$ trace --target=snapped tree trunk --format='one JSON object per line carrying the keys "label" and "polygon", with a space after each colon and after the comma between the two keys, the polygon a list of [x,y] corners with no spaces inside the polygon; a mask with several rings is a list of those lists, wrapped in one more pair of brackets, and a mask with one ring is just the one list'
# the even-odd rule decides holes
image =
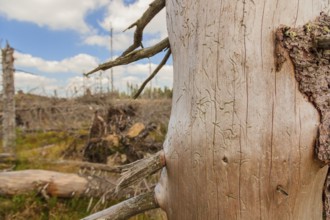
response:
{"label": "snapped tree trunk", "polygon": [[2,121],[3,131],[3,152],[13,154],[15,150],[15,143],[16,139],[15,128],[15,101],[14,72],[14,65],[13,67],[14,59],[13,54],[15,50],[8,45],[2,50],[2,58],[3,80],[3,117]]}
{"label": "snapped tree trunk", "polygon": [[322,189],[327,171],[327,166],[322,168],[315,158],[314,149],[320,117],[316,109],[298,89],[293,66],[288,57],[281,70],[277,72],[274,60],[274,31],[282,24],[294,27],[305,24],[329,8],[329,2],[325,0],[298,0],[294,1],[282,0],[227,1],[221,0],[185,0],[181,1],[167,0],[166,5],[169,37],[173,59],[174,70],[173,105],[168,134],[164,146],[167,167],[163,170],[160,183],[156,188],[156,196],[159,204],[167,213],[169,220],[205,219],[322,219]]}

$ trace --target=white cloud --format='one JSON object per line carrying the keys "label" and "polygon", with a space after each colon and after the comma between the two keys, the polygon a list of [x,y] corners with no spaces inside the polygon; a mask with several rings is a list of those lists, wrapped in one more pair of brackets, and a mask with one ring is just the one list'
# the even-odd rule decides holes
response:
{"label": "white cloud", "polygon": [[58,73],[62,72],[63,73],[67,72],[81,74],[84,72],[94,68],[98,65],[98,61],[95,57],[85,54],[79,54],[73,57],[68,58],[58,61],[50,61],[37,57],[33,57],[32,55],[15,52],[14,57],[15,55],[15,65],[20,68],[28,67],[32,67],[37,69],[40,71],[47,73]]}
{"label": "white cloud", "polygon": [[[125,5],[122,1],[116,0],[109,3],[107,10],[107,15],[100,23],[104,30],[110,30],[110,22],[112,26],[115,34],[114,39],[123,37],[122,32],[124,30],[128,27],[138,19],[139,19],[148,7],[152,0],[147,1],[145,0],[138,0],[134,3],[129,5]],[[150,40],[153,43],[159,41],[167,36],[166,15],[164,8],[160,13],[156,15],[146,27],[144,30],[144,34],[146,35],[150,34],[155,35],[159,35],[154,39],[145,39],[144,43],[147,47],[151,44]],[[128,45],[126,40],[124,47],[125,50],[133,41],[132,34],[135,30],[135,27],[134,27],[123,33],[131,38]]]}
{"label": "white cloud", "polygon": [[[122,0],[55,0],[32,0],[26,1],[4,0],[0,1],[0,15],[3,15],[9,19],[31,22],[43,27],[47,27],[54,30],[63,30],[68,29],[76,31],[82,34],[81,39],[84,44],[103,47],[110,48],[110,39],[108,35],[102,35],[101,31],[97,32],[97,28],[103,28],[103,31],[109,31],[110,21],[114,29],[113,44],[116,55],[127,48],[133,41],[133,34],[135,27],[125,32],[121,32],[137,20],[149,6],[152,0],[138,0],[130,5],[125,5]],[[23,70],[33,68],[43,73],[75,73],[80,74],[94,68],[99,64],[99,60],[95,57],[82,53],[60,60],[47,60],[41,57],[35,57],[30,54],[26,54],[15,51],[15,68]],[[75,90],[75,88],[82,88],[83,85],[88,86],[95,87],[99,85],[98,74],[93,75],[91,79],[85,80],[80,76],[65,79],[67,81],[61,81],[54,79],[56,75],[50,78],[18,72],[16,74],[16,88],[21,88],[25,90],[36,88],[42,88],[51,92],[55,89],[61,91]],[[142,64],[137,63],[126,66],[114,67],[114,82],[115,88],[124,91],[126,90],[127,82],[140,85],[149,75],[149,64]],[[155,43],[167,36],[165,10],[163,9],[148,25],[144,31],[145,36],[143,44],[147,46]],[[153,86],[164,87],[162,86],[172,87],[172,65],[165,65],[153,81]],[[99,27],[92,27],[85,22],[86,14],[101,7],[106,7],[106,13],[103,19],[99,20]],[[107,77],[110,73],[109,70],[103,73],[104,78],[101,83],[106,91],[108,83]],[[158,64],[151,64],[152,70],[154,70]]]}
{"label": "white cloud", "polygon": [[[54,78],[49,78],[44,76],[40,76],[19,72],[15,72],[16,86],[17,89],[21,89],[27,92],[32,89],[37,89],[38,93],[46,94],[45,90],[52,95],[54,90],[57,90],[58,94],[62,96],[70,97],[78,94],[82,94],[85,88],[90,88],[94,91],[99,91],[101,86],[103,91],[107,90],[110,84],[110,70],[102,71],[102,77],[100,81],[100,72],[92,75],[88,78],[84,78],[80,75],[68,78],[66,81],[59,81]],[[15,65],[17,69],[34,68],[45,73],[77,73],[81,74],[84,70],[89,70],[97,66],[97,58],[84,54],[79,54],[73,57],[58,61],[51,61],[36,57],[29,54],[23,54],[15,51]],[[120,91],[126,91],[127,83],[139,85],[148,77],[150,73],[149,64],[134,63],[129,65],[115,67],[113,70],[114,76],[114,88]],[[172,65],[165,65],[162,68],[153,80],[152,85],[155,87],[162,87],[166,86],[171,88],[173,79],[172,75],[173,71]],[[159,65],[157,63],[151,63],[151,72]]]}
{"label": "white cloud", "polygon": [[149,5],[152,1],[144,0],[138,0],[134,3],[133,4],[125,5],[123,1],[117,0],[110,2],[107,8],[107,14],[105,18],[100,22],[100,24],[105,30],[109,30],[110,26],[110,22],[115,31],[122,31],[124,30],[138,19],[148,7]]}
{"label": "white cloud", "polygon": [[85,33],[91,31],[91,27],[88,26],[84,20],[84,18],[89,11],[94,10],[104,5],[109,1],[105,0],[82,0],[84,1],[76,0],[28,0],[18,1],[12,0],[8,1],[4,0],[5,1],[0,1],[0,14],[2,14],[8,18],[14,20],[31,22],[43,27],[45,26],[55,30],[60,30],[69,29],[77,31],[81,33]]}
{"label": "white cloud", "polygon": [[32,92],[47,95],[53,94],[54,90],[58,90],[59,88],[59,83],[56,79],[52,78],[48,78],[43,76],[35,75],[30,74],[18,71],[14,73],[15,79],[15,86],[16,90],[22,90],[26,92]]}
{"label": "white cloud", "polygon": [[[34,23],[41,27],[47,27],[53,30],[73,30],[82,34],[82,42],[87,45],[106,47],[108,50],[110,47],[110,40],[108,35],[101,34],[97,29],[101,27],[108,32],[111,22],[114,31],[113,40],[113,46],[115,51],[124,51],[133,41],[133,34],[135,27],[125,32],[121,32],[141,17],[144,12],[149,6],[152,0],[138,0],[132,4],[126,5],[123,0],[60,0],[30,0],[26,1],[4,0],[0,2],[0,15],[4,15],[8,19]],[[153,39],[145,36],[144,43],[146,47],[159,41],[167,36],[165,9],[163,9],[147,26],[144,31],[144,35],[154,35]],[[93,27],[84,20],[90,11],[91,12],[106,6],[106,13],[103,19],[99,23],[100,27]]]}
{"label": "white cloud", "polygon": [[[131,34],[123,33],[117,33],[113,38],[113,50],[122,52],[124,50],[133,42],[133,39]],[[104,47],[110,49],[110,39],[109,35],[98,35],[97,34],[93,35],[85,36],[84,41],[85,44],[90,45],[94,45]]]}

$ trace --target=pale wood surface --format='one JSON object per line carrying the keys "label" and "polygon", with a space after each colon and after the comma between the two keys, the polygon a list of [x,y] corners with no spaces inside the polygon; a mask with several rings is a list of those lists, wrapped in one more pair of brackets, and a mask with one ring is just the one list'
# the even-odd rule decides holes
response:
{"label": "pale wood surface", "polygon": [[328,167],[321,168],[313,158],[315,141],[319,119],[318,111],[303,96],[298,90],[291,61],[285,62],[280,72],[275,72],[274,53],[274,31],[281,24],[292,26],[302,25],[315,18],[322,11],[328,11],[329,2],[325,0],[274,0],[235,1],[213,0],[204,1],[186,0],[181,1],[169,0],[166,3],[169,37],[174,63],[174,84],[173,105],[168,134],[164,145],[166,156],[167,169],[163,171],[161,183],[157,188],[157,198],[161,206],[166,210],[169,220],[216,219],[322,219],[322,188]]}
{"label": "pale wood surface", "polygon": [[119,203],[109,208],[96,213],[82,219],[83,220],[109,219],[110,220],[123,220],[128,219],[133,216],[148,210],[157,208],[159,207],[156,201],[155,202],[154,192],[149,192],[126,200]]}
{"label": "pale wood surface", "polygon": [[69,197],[83,195],[88,187],[88,181],[86,178],[78,176],[77,174],[61,173],[53,171],[39,170],[26,170],[22,171],[2,172],[0,174],[0,195],[12,196],[14,195],[27,193],[33,191],[41,191],[43,188],[47,195],[61,197]]}

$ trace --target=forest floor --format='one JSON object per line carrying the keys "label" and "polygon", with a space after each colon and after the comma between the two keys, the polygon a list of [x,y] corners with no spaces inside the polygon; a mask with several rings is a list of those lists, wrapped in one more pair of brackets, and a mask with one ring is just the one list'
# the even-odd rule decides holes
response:
{"label": "forest floor", "polygon": [[[71,99],[52,98],[26,94],[19,94],[16,98],[16,123],[19,125],[16,132],[16,160],[12,170],[42,169],[61,172],[78,173],[79,168],[65,164],[55,164],[56,161],[84,161],[102,163],[106,163],[111,166],[126,164],[154,153],[160,149],[165,138],[171,107],[171,99],[144,100],[134,100],[128,99],[124,100],[114,99],[105,96],[99,97],[82,97]],[[12,197],[0,197],[0,219],[32,219],[36,220],[51,219],[79,219],[118,202],[118,198],[108,201],[104,201],[101,206],[93,207],[99,201],[94,198],[78,198],[66,199],[53,197],[48,199],[44,198],[39,192],[30,192],[23,195],[16,195]],[[153,210],[130,219],[166,219],[163,212],[159,210]],[[142,184],[153,185],[157,180],[157,175],[137,186],[136,193],[140,190]],[[5,169],[9,167],[0,167],[0,172]]]}

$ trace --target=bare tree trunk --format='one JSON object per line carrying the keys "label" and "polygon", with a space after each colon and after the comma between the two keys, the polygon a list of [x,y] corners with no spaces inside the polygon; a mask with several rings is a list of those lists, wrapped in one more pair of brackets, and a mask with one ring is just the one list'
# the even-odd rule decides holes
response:
{"label": "bare tree trunk", "polygon": [[16,139],[15,128],[15,98],[14,75],[14,65],[13,67],[14,60],[13,56],[14,50],[7,43],[6,47],[2,50],[2,58],[3,80],[3,152],[13,154],[15,151],[15,143]]}
{"label": "bare tree trunk", "polygon": [[313,19],[330,6],[327,0],[297,0],[293,1],[283,0],[226,1],[222,0],[185,0],[181,1],[167,0],[166,5],[169,36],[174,63],[174,84],[173,105],[168,135],[164,146],[167,167],[163,171],[160,184],[156,188],[157,201],[166,212],[170,220],[205,219],[322,219],[322,189],[327,171],[327,167],[322,168],[314,158],[314,146],[320,118],[314,106],[299,92],[292,63],[288,61],[283,64],[281,71],[277,72],[274,61],[274,34],[278,25],[299,26]]}

